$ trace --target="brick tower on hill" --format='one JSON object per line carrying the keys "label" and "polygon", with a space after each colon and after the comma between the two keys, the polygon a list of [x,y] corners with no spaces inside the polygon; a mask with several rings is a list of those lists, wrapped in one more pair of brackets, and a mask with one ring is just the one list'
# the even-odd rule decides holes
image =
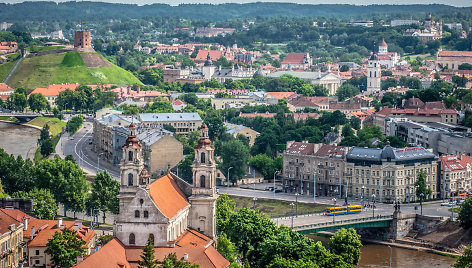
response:
{"label": "brick tower on hill", "polygon": [[82,51],[89,52],[93,51],[91,40],[91,32],[89,31],[77,31],[75,32],[74,43],[74,48],[79,51]]}

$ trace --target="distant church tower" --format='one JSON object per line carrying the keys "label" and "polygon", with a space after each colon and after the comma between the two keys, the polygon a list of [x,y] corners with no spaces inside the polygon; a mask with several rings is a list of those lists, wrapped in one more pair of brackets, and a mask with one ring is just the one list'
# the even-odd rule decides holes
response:
{"label": "distant church tower", "polygon": [[120,166],[120,175],[121,179],[120,188],[120,194],[118,195],[120,211],[124,211],[124,209],[131,201],[135,197],[138,187],[145,188],[149,186],[151,177],[147,170],[144,166],[144,162],[142,154],[142,148],[136,135],[136,127],[134,123],[131,123],[129,127],[130,134],[122,148],[123,154]]}
{"label": "distant church tower", "polygon": [[387,55],[388,53],[388,45],[383,38],[382,41],[380,45],[379,46],[379,50],[378,54],[381,55]]}
{"label": "distant church tower", "polygon": [[189,216],[189,227],[201,232],[206,235],[212,238],[216,238],[216,202],[217,198],[216,189],[216,163],[214,157],[214,148],[211,144],[208,134],[208,128],[204,123],[201,129],[201,136],[196,147],[194,148],[195,154],[195,158],[192,165],[193,179],[192,195],[189,198],[189,203],[191,204]]}
{"label": "distant church tower", "polygon": [[378,92],[381,90],[381,68],[379,58],[375,51],[370,57],[368,61],[367,76],[367,91],[371,93]]}
{"label": "distant church tower", "polygon": [[216,67],[213,63],[210,56],[210,51],[208,51],[207,58],[205,62],[203,68],[202,66],[202,71],[203,75],[206,80],[210,80],[214,74],[216,69]]}

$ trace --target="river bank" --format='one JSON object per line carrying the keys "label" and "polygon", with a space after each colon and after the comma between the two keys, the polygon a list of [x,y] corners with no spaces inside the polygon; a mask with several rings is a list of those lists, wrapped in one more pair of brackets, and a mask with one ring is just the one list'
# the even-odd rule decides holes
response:
{"label": "river bank", "polygon": [[21,156],[25,159],[28,158],[33,160],[35,152],[37,148],[37,141],[39,137],[40,132],[40,128],[36,126],[8,121],[0,120],[0,134],[2,138],[0,140],[0,148],[3,148],[8,154],[12,154],[15,156]]}

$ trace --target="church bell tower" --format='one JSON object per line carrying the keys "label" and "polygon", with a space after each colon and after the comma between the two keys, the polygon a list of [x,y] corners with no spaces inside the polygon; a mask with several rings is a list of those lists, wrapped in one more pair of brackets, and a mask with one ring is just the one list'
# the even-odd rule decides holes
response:
{"label": "church bell tower", "polygon": [[191,206],[189,220],[189,226],[194,229],[201,232],[210,237],[215,238],[216,236],[216,201],[217,197],[216,190],[216,163],[214,157],[214,148],[211,144],[208,134],[208,128],[204,123],[200,131],[201,136],[196,147],[194,148],[195,156],[192,166],[193,180],[192,194],[189,198]]}

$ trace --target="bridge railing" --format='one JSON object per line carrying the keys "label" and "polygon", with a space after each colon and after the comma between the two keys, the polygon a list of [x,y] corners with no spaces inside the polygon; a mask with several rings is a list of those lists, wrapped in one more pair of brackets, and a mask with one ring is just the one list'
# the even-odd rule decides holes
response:
{"label": "bridge railing", "polygon": [[317,223],[305,225],[295,226],[293,228],[294,231],[299,230],[309,229],[313,229],[323,227],[342,225],[365,222],[373,221],[388,220],[393,219],[393,215],[381,215],[377,216],[364,218],[346,219],[342,220],[332,221]]}

